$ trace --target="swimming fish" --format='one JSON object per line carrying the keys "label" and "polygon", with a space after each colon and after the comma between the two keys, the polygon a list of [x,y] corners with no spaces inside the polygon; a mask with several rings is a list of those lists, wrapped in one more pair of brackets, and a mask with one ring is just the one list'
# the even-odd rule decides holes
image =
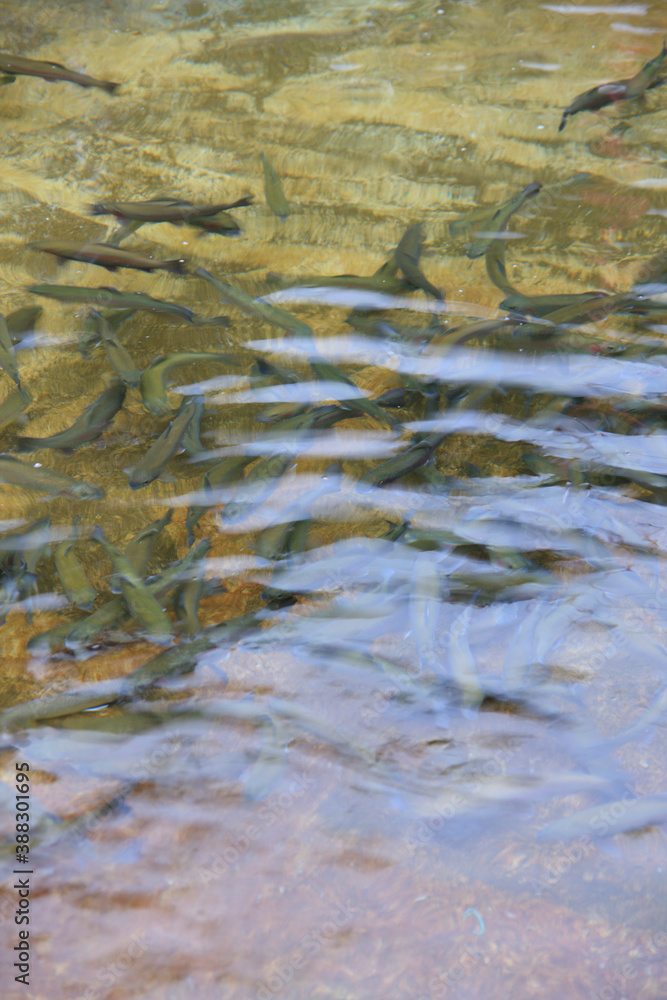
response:
{"label": "swimming fish", "polygon": [[44,495],[57,496],[69,496],[79,500],[100,499],[103,495],[103,491],[95,486],[62,473],[42,467],[37,467],[23,462],[9,454],[0,454],[0,483],[15,485],[40,492]]}
{"label": "swimming fish", "polygon": [[170,198],[158,198],[146,201],[130,202],[103,202],[92,205],[90,211],[92,215],[112,215],[119,219],[137,221],[144,223],[170,222],[176,225],[190,222],[193,218],[198,220],[214,216],[229,209],[249,205],[253,200],[253,195],[240,198],[230,203],[220,203],[209,205],[197,205],[187,201]]}
{"label": "swimming fish", "polygon": [[220,363],[234,365],[235,361],[231,355],[222,353],[202,352],[184,352],[169,356],[161,355],[155,358],[151,364],[142,374],[140,385],[144,405],[149,412],[159,415],[168,411],[170,406],[165,387],[167,379],[174,368],[185,365],[198,362]]}
{"label": "swimming fish", "polygon": [[194,273],[216,287],[222,301],[228,304],[236,306],[249,316],[259,318],[298,335],[312,336],[312,330],[308,325],[290,313],[259,298],[254,298],[241,290],[226,283],[216,278],[203,268],[198,266]]}
{"label": "swimming fish", "polygon": [[177,414],[149,449],[138,464],[129,475],[129,484],[131,489],[136,489],[144,487],[157,478],[166,464],[178,450],[189,423],[195,414],[198,402],[202,398],[197,396],[190,396],[185,398]]}
{"label": "swimming fish", "polygon": [[52,448],[70,452],[84,444],[99,438],[121,408],[125,399],[126,389],[122,382],[114,382],[98,396],[96,400],[85,409],[70,428],[45,438],[19,437],[17,441],[21,451],[30,451],[42,448]]}
{"label": "swimming fish", "polygon": [[123,291],[112,287],[99,287],[95,288],[54,284],[38,284],[28,286],[27,291],[63,302],[72,303],[90,303],[101,307],[121,309],[144,310],[167,313],[197,326],[209,325],[220,326],[229,326],[229,320],[224,315],[208,319],[196,316],[191,309],[177,304],[156,299],[144,293]]}
{"label": "swimming fish", "polygon": [[30,248],[52,254],[62,263],[66,260],[71,260],[98,265],[110,271],[115,271],[120,267],[131,268],[147,272],[162,269],[181,275],[186,274],[187,270],[184,259],[157,260],[137,252],[119,248],[111,244],[94,242],[78,243],[74,241],[56,240],[50,241],[35,241],[26,245]]}
{"label": "swimming fish", "polygon": [[656,58],[650,61],[632,78],[608,83],[595,87],[577,96],[564,111],[561,120],[558,131],[562,131],[566,125],[568,117],[585,110],[596,111],[610,104],[623,100],[636,98],[646,91],[664,83],[664,78],[656,79],[656,75],[661,67],[667,52],[667,44],[663,43],[663,48]]}
{"label": "swimming fish", "polygon": [[121,84],[108,81],[102,81],[70,69],[58,63],[36,60],[0,51],[0,72],[14,76],[25,75],[39,77],[51,82],[61,81],[70,82],[85,88],[93,87],[102,89],[112,94]]}
{"label": "swimming fish", "polygon": [[281,181],[274,168],[262,151],[261,158],[264,174],[264,187],[266,200],[272,212],[277,216],[283,218],[290,214],[290,209],[283,190]]}
{"label": "swimming fish", "polygon": [[541,189],[541,184],[532,181],[524,189],[504,203],[491,214],[478,221],[475,226],[478,236],[471,242],[466,251],[467,258],[474,259],[481,256],[489,250],[507,225],[511,216],[519,210],[527,200],[537,194]]}
{"label": "swimming fish", "polygon": [[405,277],[412,285],[420,288],[441,302],[443,298],[442,293],[426,279],[419,265],[423,240],[421,223],[418,223],[407,228],[396,248],[394,256],[396,263]]}

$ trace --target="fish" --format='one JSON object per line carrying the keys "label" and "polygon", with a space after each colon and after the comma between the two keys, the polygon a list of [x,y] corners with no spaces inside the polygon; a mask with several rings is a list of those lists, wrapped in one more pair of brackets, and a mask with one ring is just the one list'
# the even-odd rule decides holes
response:
{"label": "fish", "polygon": [[20,390],[21,387],[17,361],[12,341],[5,318],[0,313],[0,365],[14,381]]}
{"label": "fish", "polygon": [[101,528],[95,527],[90,537],[101,545],[112,562],[115,576],[119,578],[123,597],[133,617],[141,623],[150,638],[159,643],[167,643],[174,633],[173,624],[163,609],[156,597],[149,589],[128,558],[105,538]]}
{"label": "fish", "polygon": [[129,476],[129,485],[131,489],[138,489],[147,485],[159,476],[163,468],[178,450],[189,423],[195,414],[200,396],[187,396],[184,400],[177,414],[149,449],[139,463],[132,471]]}
{"label": "fish", "polygon": [[101,343],[101,325],[97,317],[102,316],[111,332],[116,333],[120,326],[135,313],[136,309],[91,309],[86,317],[83,330],[76,347],[85,358],[91,349]]}
{"label": "fish", "polygon": [[591,292],[568,294],[556,294],[532,296],[526,296],[520,293],[511,294],[499,304],[499,308],[509,311],[525,313],[542,318],[559,310],[572,306],[584,305],[593,300],[607,298],[607,294],[603,292],[591,291]]}
{"label": "fish", "polygon": [[[212,492],[214,488],[237,480],[245,467],[256,459],[255,455],[235,455],[223,459],[215,465],[204,475],[199,489],[205,493]],[[194,538],[193,531],[201,516],[208,510],[210,505],[199,504],[188,507],[186,515],[186,527],[188,534],[188,544],[192,544]]]}
{"label": "fish", "polygon": [[8,331],[11,337],[14,342],[20,341],[24,335],[33,331],[36,321],[43,311],[42,306],[28,306],[17,309],[5,317]]}
{"label": "fish", "polygon": [[124,554],[128,559],[139,576],[143,577],[146,571],[151,558],[154,542],[163,529],[170,523],[173,515],[173,509],[169,508],[163,517],[150,523],[135,534],[125,547]]}
{"label": "fish", "polygon": [[[111,628],[120,626],[131,617],[128,607],[123,597],[115,597],[104,604],[90,614],[71,625],[65,636],[65,647],[74,651],[95,641],[101,633]],[[204,558],[210,547],[210,543],[206,538],[190,549],[184,558],[170,565],[158,575],[146,581],[146,585],[151,594],[157,597],[164,597],[180,580],[182,575],[186,574]],[[125,555],[139,578],[143,578],[145,568],[138,564],[134,557],[126,550]]]}
{"label": "fish", "polygon": [[295,460],[296,455],[288,451],[282,451],[274,454],[265,456],[256,463],[245,477],[240,486],[240,497],[226,504],[221,515],[223,522],[228,524],[240,521],[255,507],[262,503],[275,487],[278,481]]}
{"label": "fish", "polygon": [[444,433],[434,433],[427,436],[417,434],[406,450],[371,469],[360,478],[357,485],[357,492],[364,492],[373,487],[382,487],[412,472],[429,461],[435,451],[449,435]]}
{"label": "fish", "polygon": [[208,325],[221,326],[229,326],[229,319],[224,316],[205,318],[198,317],[188,308],[177,304],[156,299],[144,293],[129,292],[110,287],[99,287],[95,288],[54,284],[38,284],[28,286],[27,291],[63,302],[82,304],[90,303],[102,307],[119,309],[144,310],[166,313],[198,326]]}
{"label": "fish", "polygon": [[87,406],[71,427],[48,437],[40,438],[21,436],[16,440],[20,451],[31,451],[43,448],[50,448],[71,452],[82,445],[98,439],[104,432],[123,405],[126,393],[124,382],[116,381],[101,393],[93,403]]}
{"label": "fish", "polygon": [[473,656],[469,647],[468,636],[472,611],[472,605],[468,605],[458,617],[451,627],[449,635],[449,655],[448,660],[449,672],[451,679],[458,690],[463,705],[469,709],[478,707],[482,702],[484,694],[480,685],[479,677]]}
{"label": "fish", "polygon": [[73,550],[76,539],[61,542],[54,551],[54,558],[56,569],[66,595],[72,604],[80,608],[86,610],[92,607],[97,597],[97,592],[91,584]]}
{"label": "fish", "polygon": [[100,80],[67,68],[61,64],[52,62],[36,60],[5,52],[0,52],[0,72],[14,76],[24,75],[38,77],[50,82],[69,82],[85,88],[101,88],[112,95],[121,84],[113,82]]}
{"label": "fish", "polygon": [[[370,416],[381,426],[392,429],[397,421],[387,415],[383,409],[376,401],[360,396],[340,400],[339,405],[342,409]],[[323,381],[338,382],[350,386],[359,391],[354,382],[346,376],[334,365],[317,356],[312,356],[308,359],[311,367],[317,378]]]}
{"label": "fish", "polygon": [[13,391],[0,402],[0,429],[17,420],[32,400],[31,395],[24,386],[19,389]]}
{"label": "fish", "polygon": [[410,598],[410,617],[421,668],[433,674],[438,672],[438,658],[436,650],[436,640],[437,626],[441,605],[442,583],[436,560],[440,558],[438,553],[435,558],[432,552],[421,552],[415,560]]}
{"label": "fish", "polygon": [[638,798],[628,796],[616,801],[602,803],[555,821],[538,831],[536,839],[551,841],[566,840],[585,835],[600,838],[642,829],[648,826],[667,822],[667,794],[660,793]]}
{"label": "fish", "polygon": [[188,223],[194,218],[199,220],[211,217],[230,209],[249,205],[253,200],[253,195],[248,195],[234,201],[209,205],[197,205],[187,201],[170,198],[157,198],[152,200],[133,202],[101,202],[90,206],[90,215],[112,215],[119,219],[149,223],[170,222],[177,225]]}
{"label": "fish", "polygon": [[577,96],[564,111],[558,130],[563,131],[569,117],[586,110],[596,111],[610,104],[638,97],[647,90],[661,85],[665,82],[664,78],[656,78],[667,53],[667,44],[663,42],[662,50],[654,59],[645,64],[642,68],[634,77],[597,86]]}
{"label": "fish", "polygon": [[223,353],[201,352],[184,352],[169,356],[161,355],[155,358],[151,364],[142,374],[140,384],[143,403],[148,411],[157,415],[161,415],[169,410],[170,406],[165,387],[167,378],[174,368],[185,365],[198,362],[220,363],[235,366],[236,362],[232,355]]}
{"label": "fish", "polygon": [[513,287],[507,278],[505,263],[505,250],[504,239],[493,240],[485,255],[485,262],[488,276],[493,283],[508,296],[521,294]]}
{"label": "fish", "polygon": [[265,798],[279,779],[285,769],[285,759],[289,740],[286,730],[279,720],[268,714],[264,717],[264,734],[260,752],[243,783],[243,793],[247,799],[254,802]]}
{"label": "fish", "polygon": [[278,307],[265,302],[260,298],[254,298],[246,293],[216,278],[202,267],[197,267],[194,273],[208,282],[217,290],[223,302],[236,306],[247,315],[258,318],[284,329],[293,334],[305,336],[312,336],[312,328],[288,312]]}
{"label": "fish", "polygon": [[117,247],[111,244],[94,242],[80,243],[74,241],[55,240],[51,241],[38,241],[27,244],[29,248],[55,255],[60,263],[71,260],[98,265],[112,272],[122,267],[149,272],[160,269],[181,275],[187,274],[185,259],[156,260],[143,254]]}
{"label": "fish", "polygon": [[192,417],[188,423],[181,444],[184,451],[191,458],[195,458],[204,451],[204,447],[201,442],[200,437],[200,427],[202,418],[205,412],[205,407],[203,397],[198,397]]}
{"label": "fish", "polygon": [[136,367],[128,351],[112,331],[107,321],[100,313],[93,310],[91,314],[100,332],[100,338],[106,352],[109,363],[123,384],[128,387],[133,387],[139,385],[141,378],[141,373]]}
{"label": "fish", "polygon": [[44,495],[55,496],[68,496],[80,500],[92,500],[101,499],[104,494],[101,489],[93,485],[65,474],[49,469],[26,464],[13,456],[5,453],[0,455],[0,483],[14,485],[39,492]]}
{"label": "fish", "polygon": [[321,478],[321,484],[293,502],[282,512],[280,519],[263,530],[258,537],[255,548],[258,555],[263,559],[274,560],[285,554],[293,555],[304,550],[307,536],[312,520],[311,514],[314,504],[323,497],[341,488],[342,465],[339,461],[328,466]]}
{"label": "fish", "polygon": [[280,179],[274,168],[262,151],[261,158],[264,175],[264,190],[267,203],[272,212],[277,216],[283,218],[287,217],[290,213],[290,208],[285,196]]}
{"label": "fish", "polygon": [[122,697],[125,690],[123,677],[114,680],[84,684],[73,690],[51,695],[45,695],[13,706],[0,712],[0,732],[11,732],[27,728],[37,722],[73,714],[77,712],[110,704]]}
{"label": "fish", "polygon": [[541,184],[537,182],[531,182],[520,192],[504,203],[491,214],[478,221],[475,228],[478,233],[485,233],[480,235],[469,244],[466,254],[469,259],[474,259],[486,253],[496,241],[499,235],[506,227],[512,215],[518,211],[528,199],[536,195],[541,189]]}
{"label": "fish", "polygon": [[418,287],[439,301],[443,300],[443,294],[426,279],[419,266],[423,240],[421,223],[417,223],[408,227],[397,245],[394,256],[396,263],[404,276],[411,285]]}
{"label": "fish", "polygon": [[373,275],[363,276],[349,274],[335,275],[307,276],[295,279],[287,283],[281,283],[282,287],[314,287],[318,288],[335,287],[373,291],[391,295],[414,291],[415,286],[397,275],[398,265],[393,258],[389,261],[384,263]]}

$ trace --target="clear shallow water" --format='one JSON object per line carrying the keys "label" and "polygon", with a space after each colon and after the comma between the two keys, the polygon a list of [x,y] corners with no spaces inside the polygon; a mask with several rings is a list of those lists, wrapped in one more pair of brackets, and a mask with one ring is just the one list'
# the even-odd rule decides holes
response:
{"label": "clear shallow water", "polygon": [[[627,291],[662,247],[666,187],[664,94],[573,117],[558,134],[563,107],[586,88],[631,75],[657,52],[666,29],[660,4],[571,7],[496,2],[378,5],[158,3],[140,12],[120,4],[17,7],[6,16],[4,47],[123,83],[116,95],[22,77],[0,92],[6,139],[1,172],[0,312],[36,303],[27,284],[111,285],[177,302],[206,317],[228,314],[230,327],[196,327],[140,311],[118,334],[140,371],[161,354],[195,350],[233,353],[235,366],[193,364],[176,370],[168,395],[172,416],[188,391],[205,393],[200,456],[175,455],[165,478],[131,491],[127,475],[170,419],[147,412],[135,387],[102,437],[68,455],[45,448],[19,457],[97,485],[105,497],[85,502],[2,485],[0,515],[8,533],[48,515],[52,551],[79,519],[76,552],[99,594],[96,607],[112,597],[112,565],[89,534],[96,525],[121,548],[137,530],[172,510],[146,571],[155,574],[188,552],[187,508],[208,505],[192,534],[211,543],[196,572],[226,585],[200,600],[201,627],[267,608],[266,585],[298,599],[194,655],[196,670],[134,690],[121,705],[6,729],[1,772],[10,794],[16,760],[29,761],[34,778],[32,971],[29,991],[12,979],[14,890],[3,882],[0,971],[9,996],[186,998],[251,997],[657,997],[665,988],[664,695],[664,314],[614,314],[548,335],[511,323],[457,343],[456,325],[505,316],[482,257],[471,261],[449,224],[464,213],[499,204],[535,180],[543,189],[512,218],[505,249],[507,278],[523,295]],[[256,196],[252,206],[232,211],[243,232],[233,239],[166,224],[146,226],[123,244],[161,258],[181,257],[256,296],[261,294],[310,325],[313,337],[297,337],[225,304],[201,278],[63,265],[24,246],[33,239],[104,239],[107,219],[86,215],[89,203],[166,195],[204,202]],[[35,635],[80,616],[65,597],[50,553],[36,566],[36,594],[8,596],[2,705],[129,676],[160,651],[129,617],[79,648],[34,652]],[[114,378],[103,347],[77,351],[88,308],[44,299],[34,335],[17,345],[20,378],[32,397],[20,421],[2,427],[2,451],[14,453],[19,435],[43,437],[68,427]],[[408,225],[423,224],[422,270],[446,301],[403,290],[389,300],[347,289],[278,289],[325,275],[371,275],[389,258]],[[375,398],[402,385],[410,390],[401,407],[298,429],[267,420],[267,407]],[[230,455],[276,456],[271,487],[222,483],[205,493],[202,473]],[[427,464],[383,485],[374,467],[406,452],[417,433],[438,435]],[[265,203],[260,151],[280,173],[291,214],[279,220]],[[316,354],[338,366],[355,387],[318,378],[308,361]],[[298,381],[279,384],[252,368],[260,357],[291,371]],[[354,307],[382,308],[363,328],[346,323]],[[261,534],[268,526],[298,523],[291,535]]]}

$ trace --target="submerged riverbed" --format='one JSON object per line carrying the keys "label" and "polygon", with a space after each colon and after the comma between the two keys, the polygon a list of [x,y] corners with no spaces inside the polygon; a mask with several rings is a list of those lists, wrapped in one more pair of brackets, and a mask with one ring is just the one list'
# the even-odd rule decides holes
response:
{"label": "submerged riverbed", "polygon": [[[660,51],[667,28],[663,5],[478,2],[277,3],[158,0],[153,6],[109,3],[20,4],[5,12],[2,49],[120,84],[115,93],[22,75],[0,89],[5,140],[0,165],[0,311],[8,320],[0,380],[0,549],[2,585],[0,974],[3,997],[114,1000],[530,998],[655,1000],[667,987],[666,879],[667,763],[664,558],[667,548],[666,345],[667,87],[560,121],[576,96],[608,81],[629,80]],[[70,259],[61,264],[31,241],[108,241],[118,222],[90,205],[178,198],[201,206],[245,200],[225,219],[147,223],[119,244],[163,262],[183,260],[186,272],[118,270]],[[15,954],[16,764],[28,764],[31,807],[29,985],[16,981]],[[69,429],[95,403],[83,440],[54,447],[44,439]],[[43,285],[85,288],[87,302],[57,300]],[[179,421],[182,435],[158,457],[148,449]],[[498,209],[521,198],[500,225]]]}

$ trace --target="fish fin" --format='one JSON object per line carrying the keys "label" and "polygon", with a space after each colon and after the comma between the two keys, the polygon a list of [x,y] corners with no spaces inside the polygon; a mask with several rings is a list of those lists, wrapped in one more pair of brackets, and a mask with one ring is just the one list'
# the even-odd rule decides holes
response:
{"label": "fish fin", "polygon": [[161,473],[156,479],[161,482],[170,483],[177,482],[177,477],[170,473]]}

